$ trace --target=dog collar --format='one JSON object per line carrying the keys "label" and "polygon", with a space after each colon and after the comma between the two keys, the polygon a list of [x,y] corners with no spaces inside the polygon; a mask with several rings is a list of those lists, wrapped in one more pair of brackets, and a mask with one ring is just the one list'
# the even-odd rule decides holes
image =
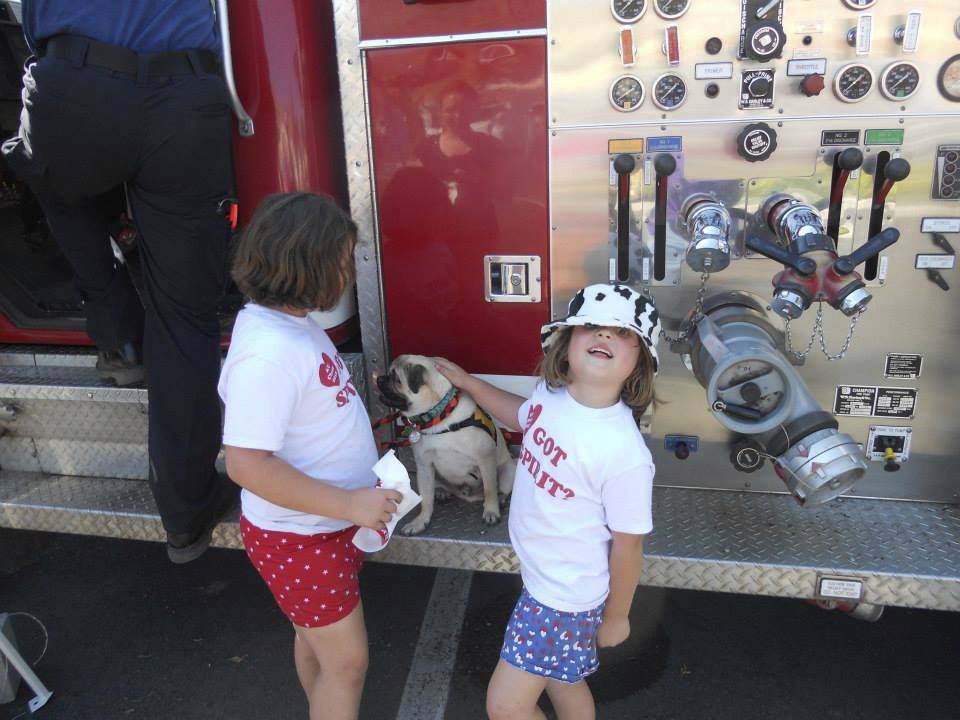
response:
{"label": "dog collar", "polygon": [[459,400],[459,389],[452,387],[438,403],[426,412],[418,415],[404,418],[403,421],[407,428],[405,430],[412,428],[418,430],[422,430],[433,426],[439,423],[451,414],[458,404]]}

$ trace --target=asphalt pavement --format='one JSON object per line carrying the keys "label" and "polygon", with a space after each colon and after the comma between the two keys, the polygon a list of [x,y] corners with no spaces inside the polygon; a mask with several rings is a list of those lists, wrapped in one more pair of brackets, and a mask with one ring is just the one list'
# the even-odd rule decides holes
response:
{"label": "asphalt pavement", "polygon": [[[49,634],[49,648],[34,670],[55,695],[34,717],[52,720],[178,720],[306,718],[306,704],[292,665],[292,631],[241,551],[211,550],[193,564],[170,565],[160,544],[0,530],[0,612],[27,611],[41,620]],[[627,645],[601,654],[601,671],[590,680],[602,718],[637,720],[811,720],[951,720],[960,716],[960,614],[891,608],[874,624],[792,600],[642,587],[634,604],[633,635]],[[361,713],[363,720],[470,720],[483,718],[483,695],[519,585],[515,576],[368,563],[361,578],[372,657]],[[33,662],[42,648],[42,635],[33,621],[20,615],[11,619],[23,657]],[[25,712],[31,692],[22,684],[16,701],[0,706],[0,720],[12,720]]]}

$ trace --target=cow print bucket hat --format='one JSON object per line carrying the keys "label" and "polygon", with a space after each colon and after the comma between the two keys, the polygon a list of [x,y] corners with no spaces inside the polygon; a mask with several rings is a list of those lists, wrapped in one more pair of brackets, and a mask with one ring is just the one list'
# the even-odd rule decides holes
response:
{"label": "cow print bucket hat", "polygon": [[654,373],[658,370],[659,362],[657,348],[662,329],[653,299],[625,285],[596,284],[580,289],[568,304],[568,314],[565,319],[550,323],[541,327],[541,345],[546,351],[556,337],[558,328],[569,326],[590,325],[628,328],[641,337],[648,347],[652,356]]}

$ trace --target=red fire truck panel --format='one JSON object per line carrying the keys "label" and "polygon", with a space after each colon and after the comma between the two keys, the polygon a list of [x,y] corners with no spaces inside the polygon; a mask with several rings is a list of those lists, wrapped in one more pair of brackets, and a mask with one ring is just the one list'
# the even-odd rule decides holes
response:
{"label": "red fire truck panel", "polygon": [[262,196],[278,192],[309,190],[330,194],[346,205],[344,166],[341,133],[332,8],[330,4],[311,0],[293,0],[287,3],[261,2],[231,3],[231,36],[244,39],[234,49],[233,62],[240,98],[255,124],[254,136],[234,138],[236,179],[240,201],[240,225],[245,224]]}
{"label": "red fire truck panel", "polygon": [[532,371],[539,355],[538,328],[549,319],[547,302],[487,303],[484,299],[484,255],[532,255],[541,259],[542,276],[528,279],[547,287],[548,249],[547,229],[545,48],[542,38],[509,41],[467,43],[370,51],[367,62],[383,265],[394,269],[383,277],[391,355],[414,353],[446,356],[483,373],[515,373],[519,367]]}
{"label": "red fire truck panel", "polygon": [[518,29],[541,28],[546,24],[545,3],[534,0],[469,0],[452,2],[448,0],[422,0],[408,4],[402,0],[359,0],[361,39],[417,37],[436,35],[475,33]]}

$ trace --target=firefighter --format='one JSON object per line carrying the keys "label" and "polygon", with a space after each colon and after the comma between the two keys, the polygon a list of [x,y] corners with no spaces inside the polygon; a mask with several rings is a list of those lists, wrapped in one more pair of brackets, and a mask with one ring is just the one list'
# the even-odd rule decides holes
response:
{"label": "firefighter", "polygon": [[[23,30],[34,57],[26,62],[20,132],[2,146],[10,166],[35,192],[53,234],[71,265],[84,305],[88,334],[98,347],[97,372],[123,386],[146,380],[149,392],[149,481],[167,533],[168,556],[176,563],[192,561],[207,549],[214,525],[231,506],[236,492],[215,473],[221,419],[216,387],[221,357],[217,305],[226,283],[226,254],[230,229],[219,208],[232,186],[229,94],[220,72],[220,41],[210,0],[87,0],[23,0]],[[137,227],[143,278],[143,303],[124,265],[117,262],[109,244],[107,221],[98,209],[97,197],[124,183]]]}

